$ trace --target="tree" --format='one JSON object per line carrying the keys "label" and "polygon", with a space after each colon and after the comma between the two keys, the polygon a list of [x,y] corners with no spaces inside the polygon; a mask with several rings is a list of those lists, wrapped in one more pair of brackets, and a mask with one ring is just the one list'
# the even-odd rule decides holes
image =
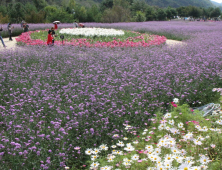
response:
{"label": "tree", "polygon": [[166,14],[166,13],[163,9],[159,8],[157,12],[157,19],[160,20],[165,20],[167,15]]}
{"label": "tree", "polygon": [[115,22],[126,22],[130,20],[130,9],[126,8],[123,7],[118,5],[114,5],[112,9],[113,13],[117,13],[116,14],[118,17]]}
{"label": "tree", "polygon": [[[67,5],[65,6],[66,10],[68,13],[72,13],[72,15],[74,11],[72,10],[75,10],[76,6],[76,1],[74,0],[69,0],[68,3],[68,7]],[[64,5],[65,5],[65,4],[64,3]]]}
{"label": "tree", "polygon": [[145,12],[147,7],[148,7],[147,3],[143,0],[141,1],[137,0],[133,2],[131,6],[131,10],[134,14],[132,15],[136,14],[137,11],[140,11]]}
{"label": "tree", "polygon": [[77,5],[77,6],[75,10],[75,18],[77,18],[80,22],[84,22],[87,21],[87,12],[85,7],[83,6]]}
{"label": "tree", "polygon": [[188,16],[188,8],[186,7],[180,7],[176,9],[177,12],[180,17],[184,17]]}
{"label": "tree", "polygon": [[218,17],[222,14],[221,13],[220,7],[219,9],[218,7],[214,9],[210,14],[211,17]]}
{"label": "tree", "polygon": [[25,9],[23,4],[19,2],[14,4],[12,3],[8,4],[7,11],[8,11],[8,15],[10,19],[11,22],[15,22],[17,23],[21,22],[22,19],[23,21],[25,14]]}
{"label": "tree", "polygon": [[36,6],[30,3],[26,3],[24,7],[25,7],[25,11],[27,12],[25,12],[27,15],[32,12],[32,11],[37,12],[37,8],[35,7]]}
{"label": "tree", "polygon": [[33,0],[33,2],[38,10],[38,11],[43,9],[45,9],[43,8],[47,6],[47,2],[44,0]]}
{"label": "tree", "polygon": [[79,21],[85,22],[87,18],[87,12],[85,7],[83,6],[82,6],[79,11],[80,15],[79,16]]}
{"label": "tree", "polygon": [[37,11],[31,11],[28,16],[27,14],[25,17],[25,21],[29,23],[44,23],[45,21],[45,12],[43,11],[35,12]]}
{"label": "tree", "polygon": [[169,7],[165,10],[167,18],[169,19],[173,17],[170,7]]}
{"label": "tree", "polygon": [[113,13],[112,9],[109,8],[107,9],[103,12],[102,18],[102,22],[109,23],[111,23],[116,22],[116,21],[118,17],[119,16],[115,13]]}
{"label": "tree", "polygon": [[145,11],[145,16],[147,21],[151,21],[156,20],[157,16],[157,14],[155,8],[151,6],[148,6]]}
{"label": "tree", "polygon": [[113,6],[121,6],[123,8],[129,8],[129,4],[130,5],[128,1],[129,0],[113,0]]}
{"label": "tree", "polygon": [[0,13],[4,16],[8,15],[7,14],[7,10],[6,6],[0,6]]}
{"label": "tree", "polygon": [[146,21],[146,19],[145,14],[141,11],[137,11],[135,18],[134,16],[134,21],[138,22],[142,22]]}
{"label": "tree", "polygon": [[17,22],[21,22],[24,18],[25,14],[24,16],[25,12],[25,8],[23,4],[19,2],[17,3],[15,3],[14,8],[16,12],[15,16],[16,15],[17,16],[16,19]]}
{"label": "tree", "polygon": [[190,6],[188,7],[189,11],[188,9],[188,15],[196,18],[199,17],[200,17],[201,13],[201,12],[200,8],[192,6]]}
{"label": "tree", "polygon": [[167,15],[167,17],[168,19],[173,18],[175,17],[173,16],[177,16],[177,12],[175,8],[168,7],[165,11]]}
{"label": "tree", "polygon": [[100,9],[102,12],[106,10],[108,8],[112,8],[113,6],[113,0],[103,0],[101,4]]}
{"label": "tree", "polygon": [[0,11],[0,23],[3,24],[8,23],[9,22],[9,18],[8,15],[5,16],[4,17]]}
{"label": "tree", "polygon": [[98,18],[101,14],[97,5],[94,4],[94,6],[93,4],[91,8],[87,10],[87,21],[90,22],[97,22],[101,19]]}
{"label": "tree", "polygon": [[58,13],[58,8],[55,6],[48,6],[50,5],[47,6],[44,8],[46,21],[51,21],[51,19],[52,19],[54,14],[57,13]]}
{"label": "tree", "polygon": [[205,18],[209,18],[210,16],[210,15],[209,11],[205,8],[203,8],[202,11],[202,16]]}
{"label": "tree", "polygon": [[70,23],[74,21],[73,16],[72,14],[68,14],[64,9],[60,8],[58,9],[57,10],[57,11],[53,13],[53,15],[48,16],[47,19],[48,22],[52,22],[56,20],[58,20],[64,23]]}
{"label": "tree", "polygon": [[117,5],[118,6],[113,6],[113,8],[111,9],[106,9],[103,13],[102,22],[106,22],[110,23],[117,22],[125,22],[130,21],[130,10]]}

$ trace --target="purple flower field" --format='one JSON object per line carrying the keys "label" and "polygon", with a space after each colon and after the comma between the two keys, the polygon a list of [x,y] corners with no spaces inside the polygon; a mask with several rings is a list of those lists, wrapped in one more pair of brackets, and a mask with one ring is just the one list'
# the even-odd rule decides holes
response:
{"label": "purple flower field", "polygon": [[[86,23],[85,26],[96,27],[108,27],[138,31],[141,30],[151,32],[170,34],[180,37],[189,37],[184,46],[169,46],[163,45],[159,46],[130,48],[82,48],[69,46],[53,47],[47,47],[29,46],[17,51],[1,51],[0,60],[0,169],[6,170],[11,169],[25,170],[36,169],[63,169],[67,165],[73,169],[88,169],[87,157],[84,153],[86,149],[98,146],[103,143],[111,144],[124,136],[123,123],[133,125],[135,131],[146,126],[152,115],[159,111],[167,112],[174,97],[179,99],[181,104],[186,103],[191,106],[195,106],[219,101],[220,94],[211,91],[212,89],[222,87],[222,82],[218,74],[222,69],[222,22],[196,22],[170,21],[164,22],[124,23],[105,24],[99,23]],[[44,25],[29,24],[30,28],[45,29]],[[58,27],[72,27],[71,24],[62,24]],[[120,138],[113,138],[113,134],[118,134]],[[82,149],[73,149],[78,147]]]}

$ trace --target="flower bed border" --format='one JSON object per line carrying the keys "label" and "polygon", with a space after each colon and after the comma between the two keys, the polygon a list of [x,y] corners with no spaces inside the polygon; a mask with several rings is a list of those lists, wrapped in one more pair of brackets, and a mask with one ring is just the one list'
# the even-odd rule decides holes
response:
{"label": "flower bed border", "polygon": [[[61,41],[58,40],[53,44],[58,46],[65,45],[75,46],[84,47],[112,47],[110,48],[117,47],[148,47],[154,45],[158,45],[162,44],[166,42],[166,37],[164,36],[155,35],[151,35],[152,38],[153,39],[147,42],[144,41],[144,35],[147,35],[145,34],[141,34],[140,36],[134,37],[133,38],[136,39],[141,39],[141,41],[137,42],[130,41],[133,39],[130,37],[123,41],[118,41],[114,39],[113,41],[107,42],[97,42],[93,44],[89,44],[91,43],[87,41],[87,38],[78,39],[74,39],[70,41],[65,41],[67,40]],[[45,41],[38,39],[33,39],[31,38],[31,34],[35,32],[39,32],[39,30],[35,30],[37,31],[31,31],[23,33],[17,38],[16,39],[17,42],[21,42],[27,45],[47,45],[46,41]]]}

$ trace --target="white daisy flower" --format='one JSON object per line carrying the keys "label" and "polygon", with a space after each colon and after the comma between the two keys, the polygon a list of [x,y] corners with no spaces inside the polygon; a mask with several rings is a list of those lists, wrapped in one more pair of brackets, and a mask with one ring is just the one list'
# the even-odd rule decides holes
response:
{"label": "white daisy flower", "polygon": [[151,152],[153,151],[153,146],[151,145],[147,145],[146,144],[145,149]]}
{"label": "white daisy flower", "polygon": [[170,162],[170,164],[173,160],[173,155],[171,154],[166,154],[165,157],[165,162]]}
{"label": "white daisy flower", "polygon": [[172,147],[171,150],[172,153],[175,154],[180,154],[181,152],[178,148],[174,147]]}
{"label": "white daisy flower", "polygon": [[103,144],[98,147],[102,150],[108,150],[108,148],[106,144]]}
{"label": "white daisy flower", "polygon": [[197,145],[202,145],[202,142],[200,140],[194,139],[193,140],[194,144]]}
{"label": "white daisy flower", "polygon": [[125,158],[124,157],[123,162],[126,162],[131,163],[133,161],[127,158]]}
{"label": "white daisy flower", "polygon": [[91,155],[93,152],[93,150],[91,149],[86,149],[85,154],[87,155]]}
{"label": "white daisy flower", "polygon": [[93,154],[98,155],[96,154],[100,153],[100,149],[96,148],[93,150]]}
{"label": "white daisy flower", "polygon": [[121,141],[120,141],[115,145],[122,147],[124,146],[124,143]]}
{"label": "white daisy flower", "polygon": [[178,103],[179,101],[179,99],[178,98],[174,98],[173,101],[174,103]]}
{"label": "white daisy flower", "polygon": [[124,137],[123,140],[128,140],[128,138],[126,137]]}
{"label": "white daisy flower", "polygon": [[94,161],[97,157],[98,159],[98,155],[91,155],[91,160]]}
{"label": "white daisy flower", "polygon": [[178,128],[183,128],[184,125],[181,121],[178,125]]}
{"label": "white daisy flower", "polygon": [[168,119],[166,118],[171,118],[171,113],[167,113],[164,115],[164,118]]}
{"label": "white daisy flower", "polygon": [[130,158],[133,160],[138,160],[139,159],[139,155],[135,154]]}
{"label": "white daisy flower", "polygon": [[184,163],[182,164],[178,167],[178,170],[189,170],[191,166],[192,165]]}
{"label": "white daisy flower", "polygon": [[134,151],[135,149],[133,146],[129,145],[128,146],[124,148],[124,150],[129,151]]}
{"label": "white daisy flower", "polygon": [[99,165],[99,163],[98,162],[94,162],[90,165],[90,169],[93,169],[98,167]]}
{"label": "white daisy flower", "polygon": [[140,142],[136,141],[133,141],[134,144],[138,144]]}
{"label": "white daisy flower", "polygon": [[167,122],[171,125],[175,125],[173,124],[175,123],[173,119],[171,120],[170,120]]}
{"label": "white daisy flower", "polygon": [[210,162],[212,161],[208,158],[210,157],[205,156],[201,156],[199,160],[199,162],[203,165],[204,164],[205,165],[209,163]]}

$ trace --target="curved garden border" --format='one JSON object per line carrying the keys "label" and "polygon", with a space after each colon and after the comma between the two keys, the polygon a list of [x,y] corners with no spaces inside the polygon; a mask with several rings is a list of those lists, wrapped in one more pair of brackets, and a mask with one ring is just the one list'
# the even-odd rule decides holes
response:
{"label": "curved garden border", "polygon": [[[157,35],[151,35],[152,39],[151,41],[145,42],[144,37],[145,34],[141,34],[140,36],[134,37],[130,37],[123,41],[114,40],[109,42],[98,42],[91,44],[86,38],[76,39],[69,41],[64,40],[63,42],[58,40],[56,41],[55,41],[54,45],[59,45],[57,46],[66,45],[83,47],[112,47],[110,48],[117,47],[148,47],[154,45],[158,45],[162,44],[166,42],[166,37]],[[31,39],[31,34],[35,32],[39,32],[39,30],[35,30],[37,31],[31,31],[23,33],[17,38],[16,39],[17,42],[21,42],[28,45],[47,45],[46,41],[45,41],[38,39]],[[134,39],[138,39],[141,40],[137,42],[133,42]]]}

